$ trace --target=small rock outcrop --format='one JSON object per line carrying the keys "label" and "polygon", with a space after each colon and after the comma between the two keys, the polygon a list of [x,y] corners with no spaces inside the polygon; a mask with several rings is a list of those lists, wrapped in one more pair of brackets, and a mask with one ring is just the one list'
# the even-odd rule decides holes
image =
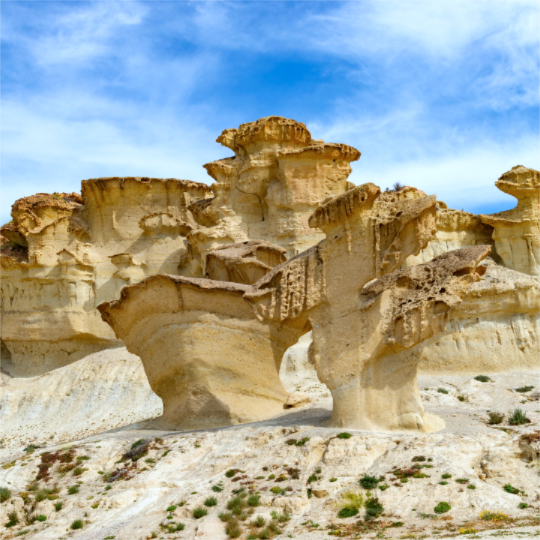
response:
{"label": "small rock outcrop", "polygon": [[192,202],[212,195],[207,185],[189,181],[172,179],[131,178],[105,178],[82,181],[82,195],[74,193],[40,194],[18,200],[12,208],[13,221],[0,230],[4,241],[1,252],[2,280],[0,285],[2,317],[2,368],[15,376],[34,376],[68,364],[100,350],[123,345],[115,337],[108,325],[104,324],[95,308],[101,302],[117,298],[123,286],[160,272],[176,273],[179,262],[187,250],[186,237],[188,232],[199,227],[187,209]]}

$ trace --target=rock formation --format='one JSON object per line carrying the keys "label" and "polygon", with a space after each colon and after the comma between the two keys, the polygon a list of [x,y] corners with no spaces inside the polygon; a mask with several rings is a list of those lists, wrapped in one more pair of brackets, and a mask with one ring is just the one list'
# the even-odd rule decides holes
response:
{"label": "rock formation", "polygon": [[324,238],[322,232],[309,227],[307,219],[324,199],[344,193],[351,185],[347,179],[352,170],[350,163],[359,159],[361,152],[349,146],[314,140],[304,124],[277,116],[272,116],[242,125],[237,129],[226,129],[216,141],[235,152],[235,157],[222,159],[205,165],[209,175],[217,182],[211,186],[216,198],[192,203],[189,207],[196,221],[204,228],[189,233],[190,250],[183,263],[184,275],[205,276],[205,254],[223,245],[257,239],[266,240],[285,249],[289,257],[302,252]]}
{"label": "rock formation", "polygon": [[288,395],[279,378],[281,360],[286,350],[297,342],[300,336],[309,330],[304,328],[304,322],[293,321],[270,323],[259,321],[243,295],[248,289],[248,285],[197,278],[189,278],[167,275],[158,275],[123,289],[120,300],[97,306],[103,316],[130,351],[142,359],[151,387],[163,401],[163,415],[155,425],[169,429],[197,429],[257,421],[282,413]]}
{"label": "rock formation", "polygon": [[513,168],[501,176],[495,184],[500,190],[513,196],[518,200],[518,205],[514,209],[490,215],[481,215],[480,219],[485,223],[495,228],[493,236],[497,251],[505,266],[511,269],[534,276],[540,276],[540,173],[535,170],[526,168],[520,165]]}
{"label": "rock formation", "polygon": [[186,251],[185,238],[188,232],[198,227],[187,208],[193,201],[211,196],[207,185],[184,180],[139,178],[102,178],[82,182],[82,194],[40,194],[18,200],[12,208],[13,221],[0,231],[6,241],[2,246],[1,258],[2,272],[1,292],[2,310],[2,368],[17,376],[33,376],[68,364],[94,352],[122,344],[100,318],[95,308],[100,302],[117,298],[123,286],[160,272],[176,272],[180,260]]}

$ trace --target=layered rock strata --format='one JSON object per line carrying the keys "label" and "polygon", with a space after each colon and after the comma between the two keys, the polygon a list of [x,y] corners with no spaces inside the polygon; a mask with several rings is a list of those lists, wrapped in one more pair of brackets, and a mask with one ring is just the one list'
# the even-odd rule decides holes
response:
{"label": "layered rock strata", "polygon": [[95,308],[100,302],[117,298],[123,286],[159,272],[177,272],[177,267],[186,250],[186,234],[198,226],[186,208],[194,201],[211,195],[208,186],[185,180],[140,178],[102,178],[82,182],[82,194],[40,194],[19,200],[12,206],[13,221],[0,230],[5,240],[1,252],[2,366],[14,376],[34,376],[68,364],[94,352],[122,344],[102,320]]}
{"label": "layered rock strata", "polygon": [[202,228],[189,234],[190,250],[182,265],[184,275],[205,276],[205,254],[219,246],[255,239],[262,239],[284,248],[290,258],[324,239],[322,232],[309,227],[307,219],[324,199],[344,193],[352,185],[346,181],[352,170],[350,163],[359,159],[361,152],[349,146],[314,140],[304,124],[285,118],[273,116],[242,125],[237,129],[226,129],[216,141],[235,152],[235,157],[222,159],[205,165],[207,172],[217,182],[211,186],[216,198],[193,203],[189,208]]}
{"label": "layered rock strata", "polygon": [[260,321],[256,318],[250,305],[243,297],[249,285],[167,275],[159,275],[123,289],[120,300],[97,306],[103,317],[113,328],[117,337],[125,343],[129,351],[140,356],[153,391],[163,400],[163,415],[155,425],[167,429],[198,429],[256,421],[274,416],[282,412],[288,395],[279,378],[281,360],[286,350],[297,342],[300,336],[308,331],[303,321],[272,322]]}

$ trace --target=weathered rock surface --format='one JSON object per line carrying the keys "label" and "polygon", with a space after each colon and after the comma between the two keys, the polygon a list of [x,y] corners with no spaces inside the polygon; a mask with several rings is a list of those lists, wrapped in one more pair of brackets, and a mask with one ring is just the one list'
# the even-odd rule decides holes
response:
{"label": "weathered rock surface", "polygon": [[95,308],[101,302],[117,298],[123,286],[159,272],[177,273],[177,267],[186,250],[185,239],[188,232],[198,227],[187,208],[192,201],[210,196],[210,189],[206,185],[184,180],[139,178],[102,178],[82,182],[82,194],[40,194],[17,201],[12,210],[13,222],[2,228],[0,232],[7,241],[2,245],[1,260],[2,357],[3,369],[17,377],[31,377],[68,364],[99,350],[122,345],[99,316]]}
{"label": "weathered rock surface", "polygon": [[244,295],[249,286],[241,284],[166,275],[159,275],[123,289],[120,300],[99,305],[98,309],[130,351],[142,359],[151,387],[163,399],[164,412],[158,423],[160,427],[183,429],[213,427],[260,420],[280,413],[288,395],[279,378],[280,364],[285,351],[297,342],[300,336],[309,330],[303,322],[271,323],[258,321]]}
{"label": "weathered rock surface", "polygon": [[493,238],[499,255],[508,268],[534,276],[540,276],[540,172],[533,169],[529,169],[519,165],[502,175],[495,185],[502,191],[517,198],[518,204],[514,209],[490,215],[483,215],[479,216],[482,221],[494,228]]}
{"label": "weathered rock surface", "polygon": [[[0,449],[0,485],[9,487],[13,497],[0,506],[3,526],[8,512],[16,511],[21,522],[3,533],[6,537],[27,530],[25,537],[34,540],[56,540],[64,537],[74,519],[83,520],[83,530],[70,531],[71,537],[83,540],[113,536],[118,540],[143,540],[155,533],[159,537],[226,539],[225,524],[218,519],[239,488],[262,495],[253,513],[240,525],[246,538],[251,522],[260,515],[269,523],[273,512],[289,511],[289,520],[278,524],[284,538],[290,535],[305,540],[328,538],[330,527],[355,534],[357,522],[363,523],[364,507],[352,518],[340,519],[337,515],[345,495],[352,492],[367,498],[367,492],[358,482],[365,474],[383,479],[371,493],[378,498],[385,511],[365,534],[372,537],[383,528],[388,539],[414,535],[428,538],[458,533],[461,528],[474,528],[479,536],[491,539],[493,534],[509,536],[536,530],[540,498],[538,472],[528,450],[538,438],[538,402],[507,389],[536,383],[535,372],[494,376],[491,383],[482,383],[468,377],[421,378],[422,396],[428,411],[443,417],[448,427],[436,434],[389,434],[349,430],[350,439],[336,438],[341,430],[322,427],[330,416],[330,403],[284,414],[279,418],[253,425],[203,431],[176,433],[142,429],[140,425],[104,433],[74,443],[74,464],[83,456],[83,473],[77,477],[59,472],[60,462],[53,463],[48,479],[38,481],[38,488],[59,486],[58,499],[36,502],[36,492],[26,488],[35,481],[43,452],[66,452],[68,445],[49,445],[28,454],[21,447]],[[531,424],[515,426],[502,425],[508,432],[486,425],[486,410],[506,411],[519,405],[531,419]],[[117,463],[139,439],[150,441],[146,454],[136,462],[129,460]],[[504,513],[515,521],[490,522],[479,519],[479,513],[486,510]],[[429,465],[405,483],[398,481],[396,470],[409,471],[415,466]],[[450,511],[441,515],[433,511],[441,500],[450,503]],[[184,530],[168,536],[166,525],[184,523]],[[208,514],[196,520],[192,515],[196,507],[206,507]],[[67,489],[79,479],[82,483],[77,494],[68,495]],[[111,482],[116,469],[126,471],[125,466],[131,467],[125,476]],[[43,514],[48,519],[28,525],[27,518]],[[217,506],[203,506],[209,496],[217,497]],[[508,484],[524,493],[508,494],[503,487]],[[436,392],[440,386],[447,388],[448,394]],[[231,469],[237,472],[232,478],[224,474]],[[467,395],[467,402],[458,401],[458,395]],[[63,509],[56,511],[54,505],[62,501]],[[304,441],[302,445],[286,443],[291,440]],[[517,508],[520,503],[529,504],[528,509]],[[272,493],[270,488],[280,488],[284,492]],[[455,481],[462,478],[469,480],[465,485]],[[37,435],[31,442],[44,443]],[[104,490],[108,478],[112,489]],[[60,369],[46,376],[57,377]],[[451,478],[444,480],[442,474],[450,474]],[[390,526],[401,521],[402,527]]]}
{"label": "weathered rock surface", "polygon": [[217,182],[211,186],[216,198],[193,203],[189,207],[196,221],[204,228],[189,233],[190,250],[183,267],[185,275],[205,276],[205,254],[223,245],[257,239],[266,240],[285,249],[289,257],[305,250],[324,238],[322,232],[308,226],[309,216],[324,199],[344,193],[352,185],[346,181],[352,170],[350,163],[359,159],[361,152],[349,146],[314,140],[304,124],[277,116],[272,116],[242,125],[237,129],[226,129],[216,141],[235,152],[235,157],[222,159],[205,165],[209,175]]}

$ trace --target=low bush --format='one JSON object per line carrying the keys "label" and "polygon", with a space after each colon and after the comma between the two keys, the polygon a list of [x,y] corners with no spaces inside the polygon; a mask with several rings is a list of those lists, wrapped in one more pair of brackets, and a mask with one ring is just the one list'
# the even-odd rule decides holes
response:
{"label": "low bush", "polygon": [[343,519],[357,515],[364,502],[363,497],[361,494],[354,492],[345,492],[342,496],[342,498],[340,502],[341,508],[338,513],[338,517]]}
{"label": "low bush", "polygon": [[378,478],[372,476],[366,475],[365,475],[359,480],[359,484],[365,489],[375,489],[380,481]]}
{"label": "low bush", "polygon": [[7,513],[8,521],[5,525],[6,528],[9,528],[18,524],[19,522],[18,516],[16,512],[12,510],[12,512]]}
{"label": "low bush", "polygon": [[452,475],[447,473],[443,473],[441,477],[444,479],[447,479],[452,478]]}
{"label": "low bush", "polygon": [[451,510],[451,507],[449,503],[442,501],[444,502],[439,502],[435,508],[434,509],[435,513],[436,513],[440,514],[445,513]]}
{"label": "low bush", "polygon": [[501,424],[503,421],[505,416],[503,413],[495,412],[488,412],[488,424],[493,425]]}
{"label": "low bush", "polygon": [[516,388],[516,392],[523,393],[529,392],[535,388],[534,386],[526,386],[522,387]]}
{"label": "low bush", "polygon": [[440,483],[439,481],[439,485],[446,485],[449,483],[445,481],[441,481]]}
{"label": "low bush", "polygon": [[172,511],[176,510],[177,506],[176,505],[172,505],[170,506],[165,510],[168,512],[174,512]]}
{"label": "low bush", "polygon": [[520,490],[516,488],[509,484],[506,484],[503,488],[507,493],[514,494],[519,494]]}
{"label": "low bush", "polygon": [[266,525],[266,521],[263,516],[258,516],[255,520],[251,522],[251,525],[255,527],[260,528]]}
{"label": "low bush", "polygon": [[351,434],[347,432],[344,432],[337,435],[337,438],[344,439],[348,439],[352,437],[352,435]]}
{"label": "low bush", "polygon": [[73,476],[80,476],[84,471],[84,469],[80,467],[76,467],[73,471]]}
{"label": "low bush", "polygon": [[530,421],[522,410],[518,408],[516,408],[509,416],[508,421],[509,425],[519,425],[527,423],[531,422]]}
{"label": "low bush", "polygon": [[225,475],[227,478],[231,478],[235,476],[237,471],[237,469],[230,469],[226,471]]}
{"label": "low bush", "polygon": [[343,519],[356,516],[359,512],[358,508],[353,508],[345,507],[341,509],[340,509],[338,513],[338,517]]}
{"label": "low bush", "polygon": [[217,492],[222,492],[223,490],[223,488],[217,485],[213,485],[215,486],[212,486],[212,491]]}
{"label": "low bush", "polygon": [[474,378],[474,379],[480,382],[486,383],[491,381],[490,377],[489,377],[485,375],[479,375],[475,377]]}
{"label": "low bush", "polygon": [[78,519],[79,520],[74,520],[71,525],[71,529],[75,530],[83,528],[84,524],[82,520]]}
{"label": "low bush", "polygon": [[523,503],[519,503],[518,506],[519,509],[525,509],[529,507],[530,506],[526,503],[522,502]]}
{"label": "low bush", "polygon": [[439,393],[445,394],[449,394],[449,391],[443,388],[438,388],[437,391]]}
{"label": "low bush", "polygon": [[4,503],[5,502],[11,498],[11,491],[8,489],[10,488],[2,487],[0,489],[0,503]]}
{"label": "low bush", "polygon": [[366,511],[365,518],[367,520],[373,519],[377,517],[382,514],[384,510],[383,506],[376,497],[366,499],[364,506]]}
{"label": "low bush", "polygon": [[204,504],[207,507],[212,507],[217,505],[218,503],[217,498],[212,496],[205,499]]}
{"label": "low bush", "polygon": [[55,505],[55,510],[56,512],[60,511],[63,507],[63,501],[58,501]]}
{"label": "low bush", "polygon": [[467,478],[459,478],[455,480],[455,481],[460,484],[465,484],[469,483],[469,479]]}
{"label": "low bush", "polygon": [[332,482],[336,482],[337,480],[337,478],[332,478],[328,481]]}
{"label": "low bush", "polygon": [[485,510],[487,511],[482,511],[479,515],[480,518],[485,521],[503,522],[508,521],[513,521],[508,515],[503,513],[499,511],[491,511]]}
{"label": "low bush", "polygon": [[248,506],[252,507],[256,507],[259,506],[260,502],[260,497],[261,496],[253,494],[255,495],[251,495],[247,498],[247,502]]}
{"label": "low bush", "polygon": [[473,484],[469,484],[467,487],[467,488],[472,490],[476,489],[476,486]]}
{"label": "low bush", "polygon": [[195,519],[199,519],[207,515],[208,511],[207,512],[206,508],[200,507],[198,507],[193,510],[192,514]]}
{"label": "low bush", "polygon": [[67,491],[68,491],[68,494],[71,495],[79,493],[79,486],[77,485],[73,485],[75,486],[70,486]]}
{"label": "low bush", "polygon": [[45,515],[38,515],[36,519],[38,520],[36,521],[43,522],[47,520],[47,519]]}

